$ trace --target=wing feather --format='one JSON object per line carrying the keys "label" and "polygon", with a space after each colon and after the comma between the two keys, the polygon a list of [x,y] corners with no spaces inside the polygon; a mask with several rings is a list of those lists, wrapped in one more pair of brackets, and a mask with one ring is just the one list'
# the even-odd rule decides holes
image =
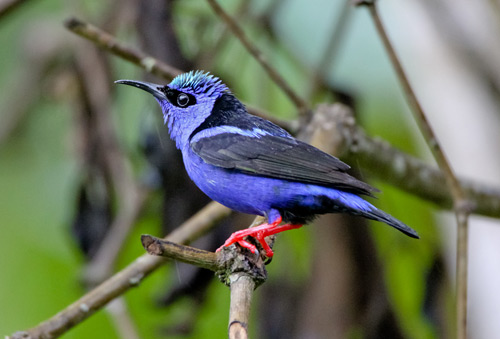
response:
{"label": "wing feather", "polygon": [[222,133],[216,135],[199,139],[191,144],[192,150],[206,162],[215,166],[239,171],[258,176],[263,176],[330,187],[358,194],[371,195],[376,189],[346,173],[350,167],[338,159],[312,146],[291,137],[268,135],[256,137],[233,133]]}

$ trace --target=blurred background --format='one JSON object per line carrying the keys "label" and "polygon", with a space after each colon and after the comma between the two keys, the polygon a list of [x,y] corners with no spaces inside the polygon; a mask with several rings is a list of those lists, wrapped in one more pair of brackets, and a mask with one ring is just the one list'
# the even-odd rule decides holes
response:
{"label": "blurred background", "polygon": [[[297,109],[241,45],[205,1],[200,0],[26,1],[0,17],[0,334],[6,335],[32,327],[61,310],[101,281],[144,253],[139,239],[141,234],[165,235],[210,201],[187,180],[178,152],[168,138],[158,106],[147,94],[112,84],[120,78],[168,83],[111,54],[66,30],[62,22],[74,15],[116,36],[123,44],[141,50],[181,70],[204,69],[220,77],[244,103],[282,119],[296,119]],[[452,214],[369,176],[353,162],[359,176],[382,191],[374,203],[420,232],[421,241],[410,239],[381,224],[369,224],[353,217],[325,216],[309,227],[279,235],[267,282],[256,291],[250,334],[257,338],[454,338],[455,221]],[[500,1],[415,1],[380,0],[379,9],[389,35],[447,155],[458,175],[500,188]],[[370,136],[377,136],[434,166],[366,9],[352,7],[348,1],[242,0],[222,4],[285,79],[313,107],[320,103],[344,102],[353,108],[358,123]],[[137,287],[65,334],[64,338],[218,338],[226,336],[229,290],[207,272],[173,262],[151,275]],[[500,331],[500,248],[500,222],[473,215],[470,225],[469,318],[471,338],[494,338]],[[232,230],[246,227],[253,218],[234,214],[211,233],[199,240],[194,246],[214,250]]]}

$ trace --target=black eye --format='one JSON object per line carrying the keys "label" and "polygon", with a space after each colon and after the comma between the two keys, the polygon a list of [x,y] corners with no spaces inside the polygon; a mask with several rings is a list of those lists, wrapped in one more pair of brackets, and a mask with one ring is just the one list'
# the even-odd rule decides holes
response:
{"label": "black eye", "polygon": [[180,107],[186,107],[188,105],[189,101],[189,97],[188,95],[183,93],[179,93],[179,95],[177,97],[177,105]]}
{"label": "black eye", "polygon": [[189,106],[194,105],[197,103],[196,98],[191,94],[178,91],[179,90],[172,89],[167,86],[165,86],[162,90],[165,94],[168,101],[173,105],[181,108],[185,108]]}

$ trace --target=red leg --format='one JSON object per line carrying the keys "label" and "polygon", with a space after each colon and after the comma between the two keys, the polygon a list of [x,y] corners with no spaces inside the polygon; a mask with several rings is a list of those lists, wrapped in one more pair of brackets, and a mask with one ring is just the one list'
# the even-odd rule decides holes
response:
{"label": "red leg", "polygon": [[235,232],[228,238],[222,246],[217,249],[218,252],[224,247],[230,246],[231,244],[236,243],[240,244],[241,246],[249,249],[252,253],[256,253],[256,247],[248,242],[244,240],[245,237],[250,236],[254,237],[261,245],[266,253],[267,257],[271,258],[274,254],[272,250],[265,240],[265,237],[279,233],[285,231],[302,227],[302,225],[298,224],[291,224],[279,225],[283,219],[280,216],[277,220],[270,224],[266,223],[258,226]]}

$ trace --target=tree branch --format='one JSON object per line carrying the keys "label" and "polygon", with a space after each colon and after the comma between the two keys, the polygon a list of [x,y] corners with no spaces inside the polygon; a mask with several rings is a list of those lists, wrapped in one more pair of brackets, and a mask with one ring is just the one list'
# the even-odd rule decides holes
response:
{"label": "tree branch", "polygon": [[249,321],[251,301],[254,289],[261,284],[267,279],[267,273],[263,259],[259,254],[254,254],[238,246],[224,247],[220,252],[216,253],[206,251],[191,247],[178,244],[147,235],[143,235],[141,238],[144,247],[150,254],[170,258],[211,270],[215,272],[221,281],[229,286],[231,291],[229,324],[228,328],[229,338],[248,338],[247,330]]}
{"label": "tree branch", "polygon": [[107,305],[106,309],[111,316],[119,337],[123,339],[140,339],[137,329],[129,312],[127,306],[127,304],[124,297],[118,297],[114,299]]}
{"label": "tree branch", "polygon": [[148,194],[148,190],[135,182],[130,163],[121,147],[115,126],[111,117],[110,87],[113,82],[110,80],[106,60],[96,47],[88,48],[81,43],[76,45],[76,72],[80,83],[81,95],[85,101],[85,106],[95,125],[96,137],[94,146],[103,162],[104,171],[117,199],[117,211],[106,235],[94,256],[85,268],[84,280],[86,284],[93,287],[107,278],[113,273],[116,259],[140,212]]}
{"label": "tree branch", "polygon": [[203,250],[188,246],[182,245],[166,240],[161,239],[150,235],[141,235],[141,241],[143,246],[150,255],[160,256],[168,258],[214,271],[217,271],[220,267],[217,262],[217,256],[215,253]]}
{"label": "tree branch", "polygon": [[235,273],[230,276],[231,296],[230,313],[228,331],[228,335],[229,339],[244,339],[248,338],[248,326],[253,292],[255,288],[255,283],[253,279],[244,273]]}
{"label": "tree branch", "polygon": [[235,20],[225,12],[223,8],[218,4],[216,0],[207,0],[210,5],[216,14],[226,23],[228,27],[235,36],[243,45],[247,50],[261,65],[278,87],[280,87],[283,91],[296,106],[301,114],[304,114],[308,109],[308,103],[296,93],[274,67],[270,64],[255,44],[246,36],[244,32]]}
{"label": "tree branch", "polygon": [[[165,258],[152,256],[146,254],[139,257],[125,268],[108,279],[57,314],[30,330],[14,333],[10,338],[14,339],[29,338],[54,338],[61,335],[93,314],[112,300],[129,290],[130,288],[138,286],[142,280],[155,270],[166,262]],[[213,201],[168,235],[165,239],[177,243],[189,243],[213,228],[219,220],[229,215],[230,211],[229,209]]]}
{"label": "tree branch", "polygon": [[[436,204],[442,208],[449,209],[453,207],[453,199],[447,187],[443,172],[436,168],[425,163],[421,160],[405,153],[393,147],[385,141],[367,136],[364,132],[356,123],[350,108],[341,104],[321,104],[316,110],[314,119],[321,119],[320,124],[335,124],[335,137],[340,146],[338,155],[348,162],[355,163],[365,171],[375,177],[391,184],[409,193]],[[465,190],[473,208],[473,213],[496,218],[500,218],[500,188],[494,188],[489,185],[481,184],[465,179],[461,179],[460,184]]]}
{"label": "tree branch", "polygon": [[324,70],[330,70],[333,63],[337,57],[342,40],[345,36],[346,29],[352,18],[352,7],[349,0],[342,0],[343,2],[342,6],[336,18],[335,23],[332,27],[329,40],[321,57],[310,79],[308,84],[307,99],[310,99],[318,89],[326,84],[326,76],[328,73]]}
{"label": "tree branch", "polygon": [[92,259],[84,268],[83,279],[84,283],[90,287],[95,286],[105,280],[113,273],[116,260],[124,243],[137,220],[144,206],[149,192],[143,187],[137,187],[135,190],[131,191],[128,197],[128,203],[120,206],[117,213],[110,226],[109,230],[105,236],[100,247]]}
{"label": "tree branch", "polygon": [[69,30],[93,42],[99,47],[109,51],[113,54],[118,56],[139,66],[148,72],[165,79],[171,79],[183,72],[162,62],[140,51],[123,45],[117,41],[115,37],[108,33],[101,30],[95,26],[80,20],[77,18],[73,17],[66,20],[64,24]]}
{"label": "tree branch", "polygon": [[[169,81],[178,75],[185,72],[169,65],[141,51],[125,45],[118,41],[115,37],[108,33],[91,24],[74,17],[66,20],[64,23],[67,28],[74,33],[92,42],[98,46],[114,55],[132,63],[142,68],[147,72]],[[274,117],[260,109],[255,108],[250,105],[246,105],[249,112],[253,114],[269,120],[281,126],[290,131],[297,130],[296,124]]]}
{"label": "tree branch", "polygon": [[376,6],[376,0],[365,0],[358,3],[367,6],[374,22],[375,26],[398,77],[408,100],[421,131],[439,166],[443,171],[445,180],[453,198],[458,230],[457,235],[457,241],[456,268],[457,294],[456,298],[457,302],[457,335],[459,339],[465,339],[467,336],[467,287],[468,265],[468,217],[470,213],[471,206],[467,198],[466,194],[454,172],[430,124],[401,64],[384,28]]}
{"label": "tree branch", "polygon": [[17,9],[21,7],[24,4],[30,1],[26,0],[5,0],[0,6],[0,20]]}

